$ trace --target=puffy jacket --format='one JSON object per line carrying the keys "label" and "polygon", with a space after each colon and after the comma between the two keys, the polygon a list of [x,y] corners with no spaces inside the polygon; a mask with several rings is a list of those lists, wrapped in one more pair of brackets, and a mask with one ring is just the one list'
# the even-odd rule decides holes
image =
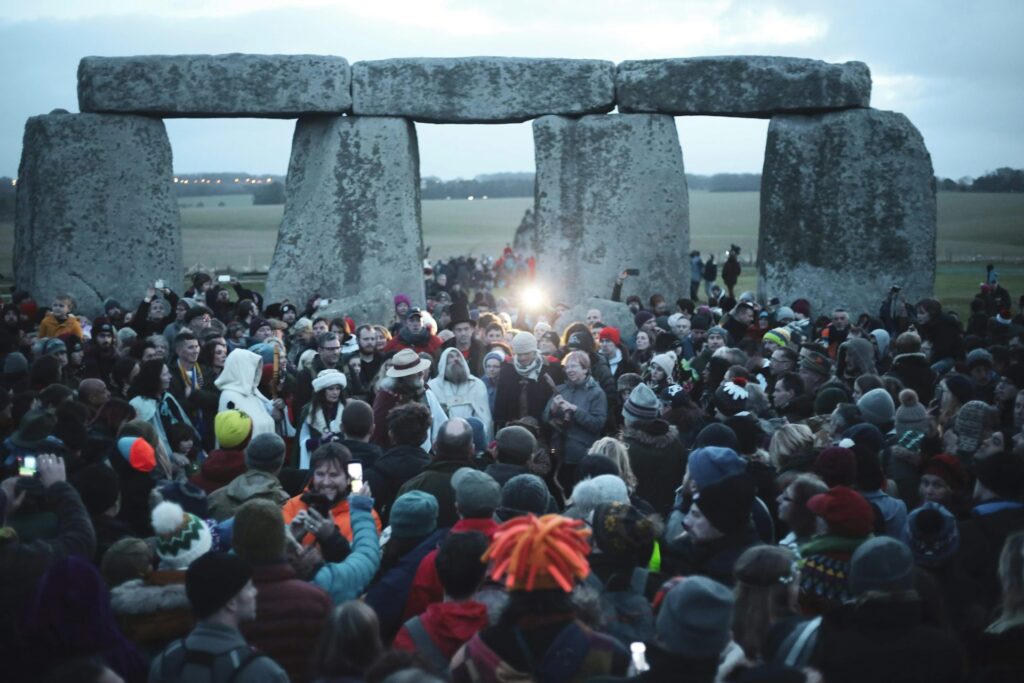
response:
{"label": "puffy jacket", "polygon": [[350,497],[350,502],[353,537],[351,551],[344,561],[337,563],[329,563],[319,569],[312,582],[321,588],[328,594],[336,605],[358,597],[374,577],[380,565],[381,554],[375,522],[372,499],[355,495]]}
{"label": "puffy jacket", "polygon": [[[336,503],[330,510],[331,515],[341,534],[351,543],[353,539],[353,530],[350,506],[352,501],[360,496],[349,496]],[[308,509],[308,505],[301,500],[302,494],[288,500],[282,508],[283,517],[286,525],[290,523],[300,511]],[[380,520],[375,511],[372,513],[378,534],[381,529]],[[307,534],[303,545],[312,545],[316,539],[311,535]]]}

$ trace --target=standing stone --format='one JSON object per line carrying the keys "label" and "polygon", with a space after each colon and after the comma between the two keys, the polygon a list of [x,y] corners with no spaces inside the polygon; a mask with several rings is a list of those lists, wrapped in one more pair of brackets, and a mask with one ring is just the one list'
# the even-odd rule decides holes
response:
{"label": "standing stone", "polygon": [[762,180],[759,243],[759,288],[762,298],[778,296],[787,303],[800,296],[810,300],[815,314],[829,314],[833,306],[846,306],[854,319],[859,312],[875,313],[892,283],[900,283],[910,303],[933,294],[936,251],[936,198],[932,162],[921,135],[903,114],[863,109],[812,116],[780,116],[773,118],[769,127]]}
{"label": "standing stone", "polygon": [[172,117],[236,117],[240,116],[286,118],[315,113],[345,113],[351,109],[350,67],[344,58],[334,56],[227,54],[215,55],[138,56],[128,57],[86,57],[81,60],[78,71],[79,110],[86,112],[137,113]]}
{"label": "standing stone", "polygon": [[353,113],[357,115],[402,116],[420,121],[444,123],[498,123],[519,122],[547,114],[574,115],[609,112],[614,106],[614,63],[596,60],[507,58],[503,57],[466,57],[468,58],[402,59],[356,62],[352,68]]}
{"label": "standing stone", "polygon": [[620,64],[616,76],[616,100],[620,112],[653,112],[680,115],[716,115],[766,118],[778,113],[804,113],[870,106],[871,76],[867,65],[861,62],[834,64],[812,59],[756,56],[725,56],[627,61]]}
{"label": "standing stone", "polygon": [[183,275],[179,209],[172,188],[173,169],[170,144],[162,120],[144,117],[68,113],[59,109],[51,114],[32,117],[26,123],[17,189],[14,249],[15,283],[47,306],[55,295],[66,291],[76,299],[78,312],[91,316],[101,313],[104,298],[115,297],[125,304],[141,299],[156,279],[164,279],[176,289]]}
{"label": "standing stone", "polygon": [[415,304],[424,304],[418,151],[414,125],[405,119],[376,117],[308,117],[297,121],[286,185],[285,210],[266,286],[266,301],[304,302],[314,292],[325,298],[372,297],[375,284],[391,291],[408,294]]}
{"label": "standing stone", "polygon": [[640,277],[627,279],[623,294],[660,292],[670,299],[686,291],[689,273],[687,254],[689,243],[688,193],[681,148],[673,118],[661,115],[610,115],[573,118],[548,116],[533,122],[537,173],[535,211],[539,278],[550,289],[552,299],[571,305],[591,296],[609,296],[617,274],[627,268],[639,268]]}

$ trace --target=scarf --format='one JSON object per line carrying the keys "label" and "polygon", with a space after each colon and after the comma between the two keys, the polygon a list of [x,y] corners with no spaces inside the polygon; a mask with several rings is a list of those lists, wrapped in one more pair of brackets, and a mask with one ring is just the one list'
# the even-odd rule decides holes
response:
{"label": "scarf", "polygon": [[342,434],[341,420],[342,410],[340,405],[337,405],[334,418],[328,424],[324,410],[321,408],[312,409],[308,421],[311,427],[317,431],[322,435],[331,434]]}
{"label": "scarf", "polygon": [[430,330],[425,326],[421,329],[420,333],[414,334],[410,331],[408,327],[404,326],[399,330],[398,336],[401,341],[408,346],[417,347],[425,345],[430,340]]}
{"label": "scarf", "polygon": [[518,358],[514,357],[513,362],[515,370],[523,378],[532,381],[536,381],[543,366],[543,360],[539,353],[537,353],[533,362],[525,366],[519,364]]}

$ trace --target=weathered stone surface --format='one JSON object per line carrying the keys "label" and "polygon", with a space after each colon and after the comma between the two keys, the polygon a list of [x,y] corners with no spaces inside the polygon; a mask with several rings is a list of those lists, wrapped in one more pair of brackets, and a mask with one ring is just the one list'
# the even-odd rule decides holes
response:
{"label": "weathered stone surface", "polygon": [[900,283],[909,302],[931,295],[934,287],[936,236],[936,201],[932,162],[921,135],[905,116],[891,112],[861,109],[814,116],[781,116],[773,118],[769,127],[761,189],[761,221],[759,235],[759,288],[762,298],[778,296],[786,303],[800,296],[810,299],[815,311],[827,313],[836,305],[846,305],[854,316],[863,310],[874,314],[892,282]]}
{"label": "weathered stone surface", "polygon": [[179,284],[183,274],[179,211],[172,187],[173,170],[170,144],[162,120],[143,117],[68,113],[60,111],[27,119],[18,179],[14,247],[15,283],[48,305],[57,293],[68,292],[76,299],[79,312],[91,316],[101,313],[103,298],[114,296],[126,304],[137,301],[157,278]]}
{"label": "weathered stone surface", "polygon": [[367,324],[388,324],[394,316],[393,292],[384,285],[374,285],[354,296],[335,299],[331,299],[327,306],[319,310],[317,314],[330,320],[336,317],[345,316],[351,317],[356,325]]}
{"label": "weathered stone surface", "polygon": [[681,150],[673,118],[661,115],[609,115],[578,118],[544,117],[533,122],[537,173],[535,210],[538,277],[551,289],[551,297],[571,305],[596,293],[611,292],[616,275],[626,268],[638,267],[641,276],[627,279],[623,294],[659,292],[670,298],[686,291],[689,274],[687,255],[689,243],[688,193]]}
{"label": "weathered stone surface", "polygon": [[297,121],[288,173],[284,214],[266,286],[268,301],[303,301],[314,292],[329,298],[371,298],[371,288],[378,284],[409,295],[414,303],[424,304],[418,151],[413,123],[394,117],[306,117]]}
{"label": "weathered stone surface", "polygon": [[867,65],[861,62],[832,63],[802,58],[753,56],[725,56],[629,61],[619,64],[616,75],[616,101],[620,112],[654,112],[678,115],[716,115],[766,118],[778,113],[802,113],[870,106],[871,76]]}
{"label": "weathered stone surface", "polygon": [[595,60],[509,58],[505,57],[466,57],[468,58],[402,59],[357,62],[352,65],[353,112],[358,115],[403,116],[420,121],[446,123],[501,123],[522,121],[548,114],[573,115],[608,112],[614,107],[614,81],[615,65],[611,62]]}
{"label": "weathered stone surface", "polygon": [[572,322],[585,322],[587,312],[591,309],[597,308],[602,314],[602,322],[606,325],[618,328],[624,340],[635,332],[634,315],[625,303],[594,297],[577,304],[557,319],[553,327],[560,335]]}
{"label": "weathered stone surface", "polygon": [[313,113],[343,113],[351,110],[350,67],[344,58],[334,56],[226,54],[215,55],[140,56],[128,57],[86,57],[81,60],[78,71],[79,109],[84,112],[136,113],[169,117],[250,117],[290,118]]}

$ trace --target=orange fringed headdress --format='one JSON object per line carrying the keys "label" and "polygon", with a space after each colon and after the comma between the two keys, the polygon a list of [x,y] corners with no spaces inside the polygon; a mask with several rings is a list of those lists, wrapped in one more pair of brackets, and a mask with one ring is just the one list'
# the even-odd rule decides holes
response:
{"label": "orange fringed headdress", "polygon": [[490,573],[491,579],[504,583],[510,590],[561,589],[566,592],[571,592],[575,580],[585,579],[591,571],[586,557],[590,551],[589,537],[591,533],[581,520],[574,520],[554,514],[537,517],[531,514],[512,519],[502,525],[495,534],[492,542],[482,559],[493,563]]}

